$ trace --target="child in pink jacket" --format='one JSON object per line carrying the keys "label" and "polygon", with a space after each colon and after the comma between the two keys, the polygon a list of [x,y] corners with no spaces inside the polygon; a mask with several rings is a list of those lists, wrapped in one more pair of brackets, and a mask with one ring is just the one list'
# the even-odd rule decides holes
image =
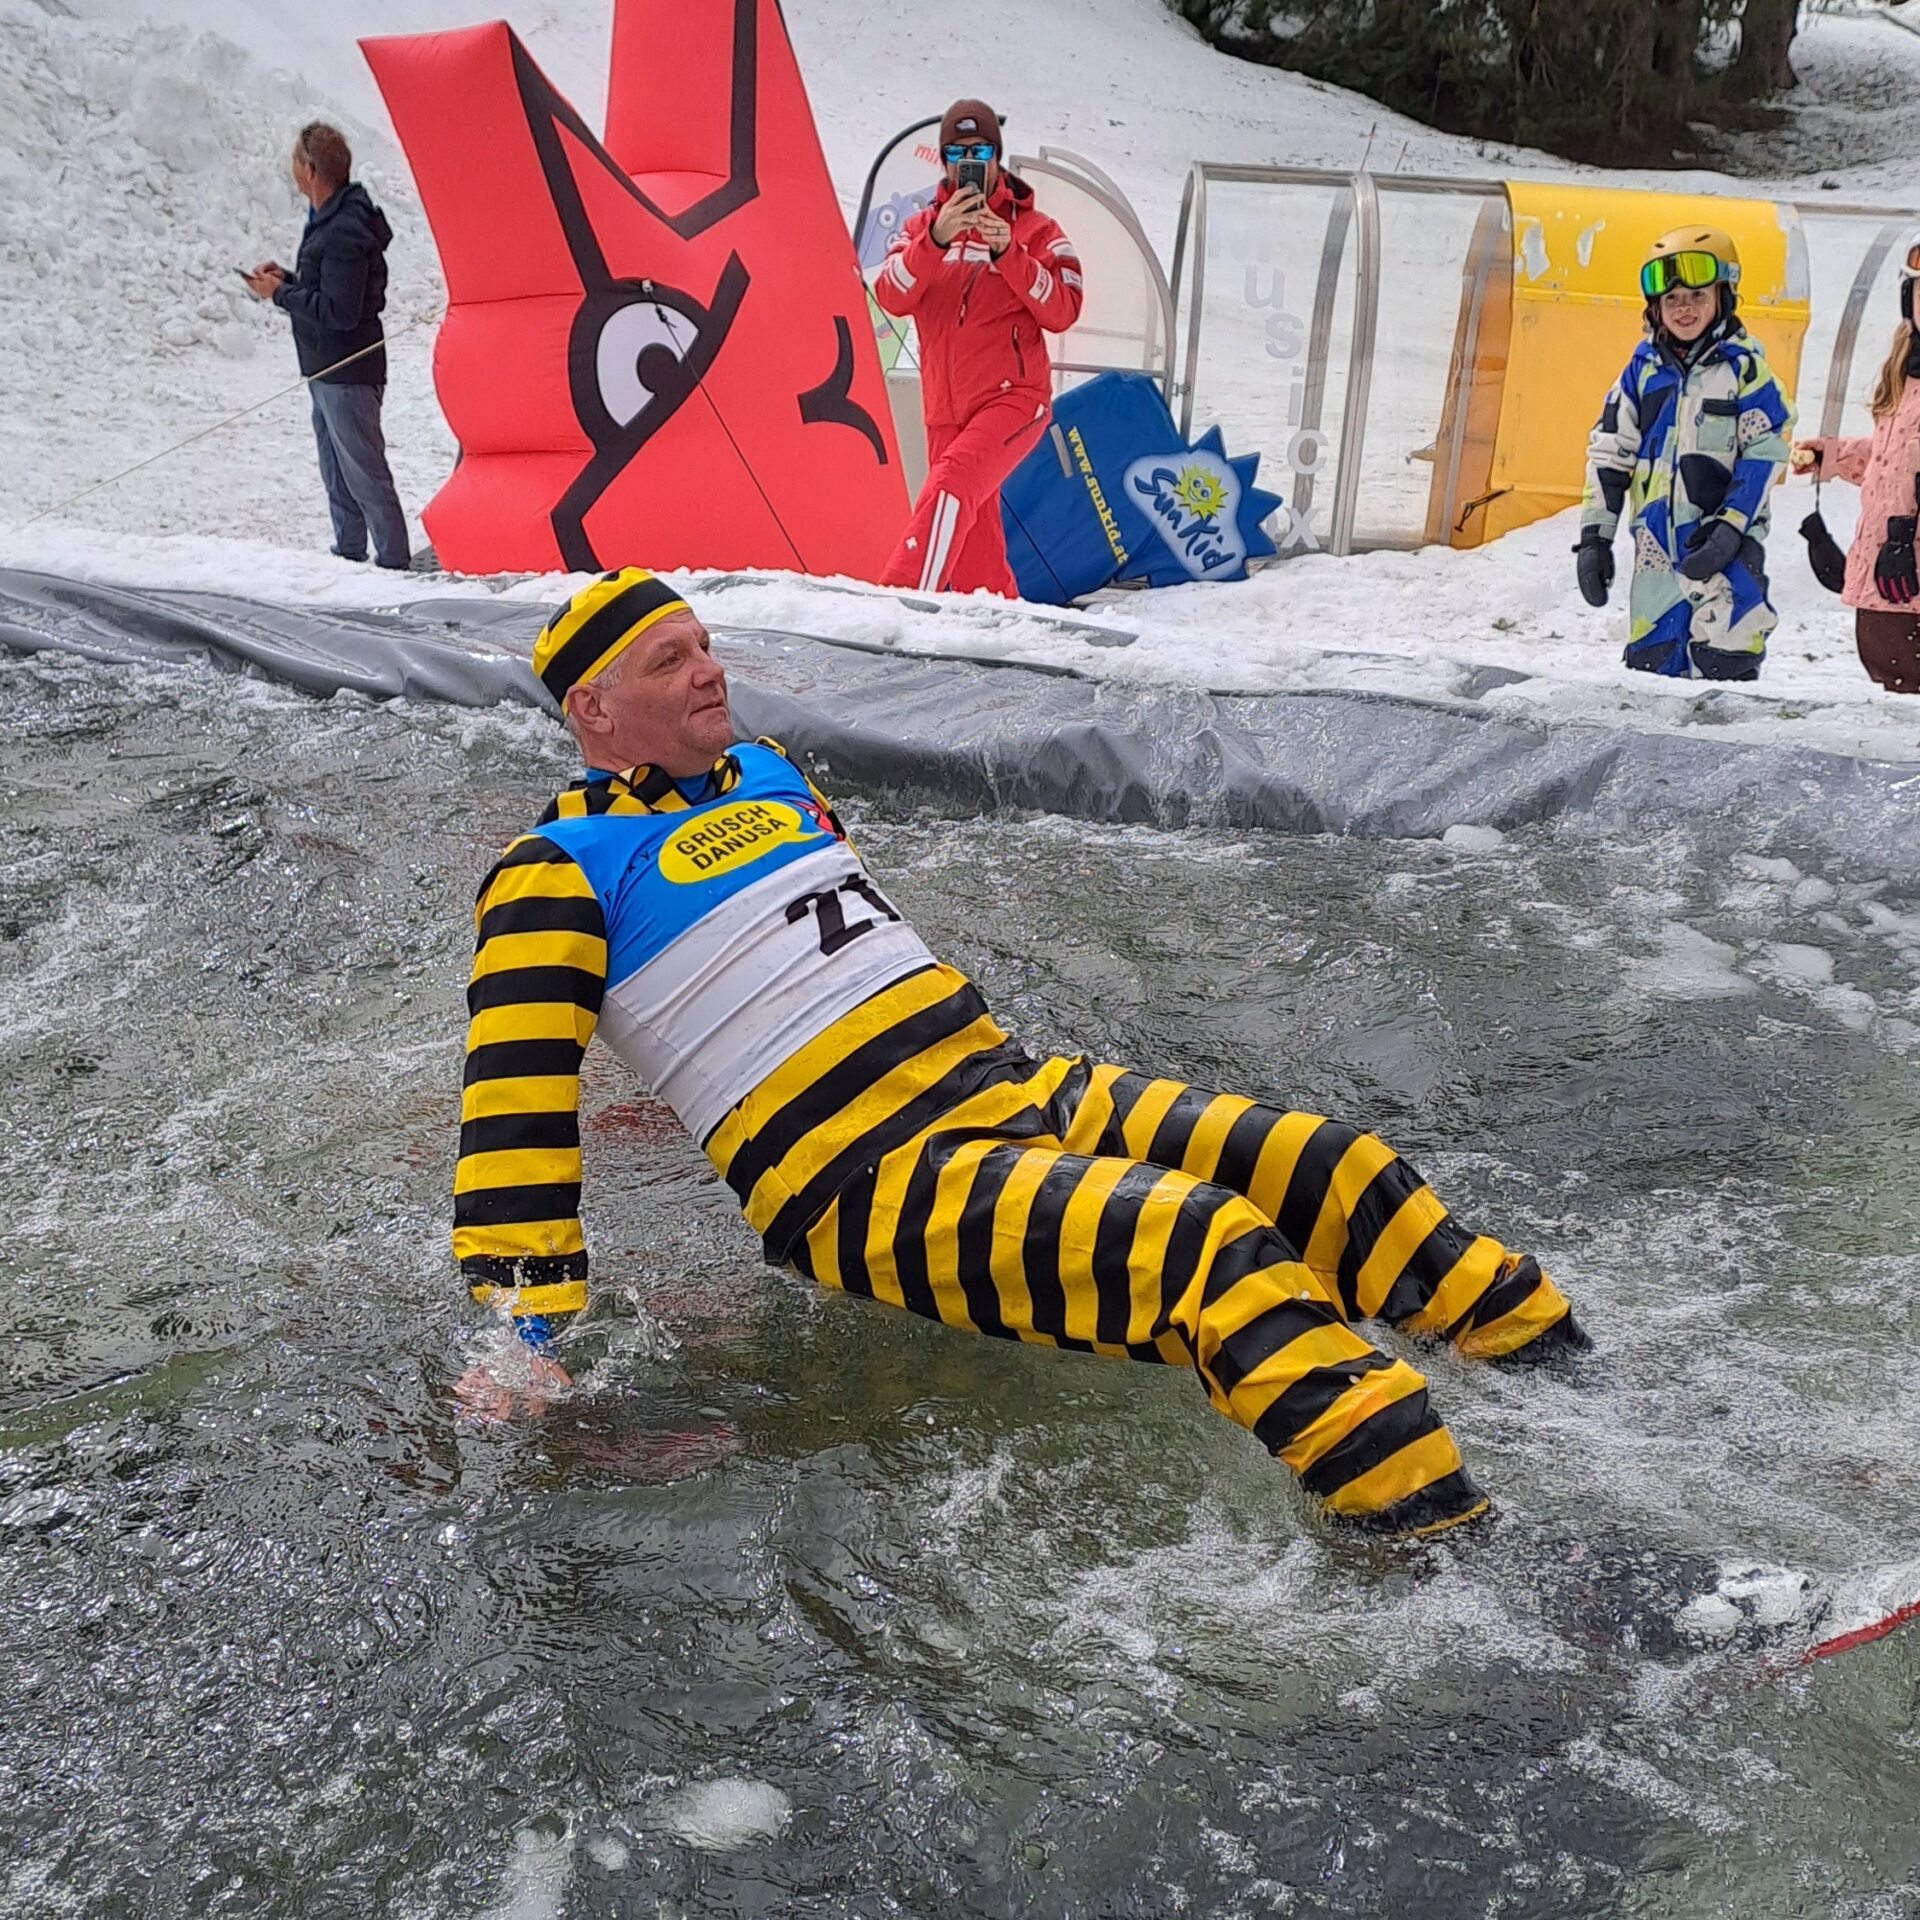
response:
{"label": "child in pink jacket", "polygon": [[1817,438],[1797,443],[1792,463],[1800,472],[1814,468],[1858,485],[1862,492],[1860,519],[1848,555],[1842,599],[1856,610],[1856,643],[1863,666],[1875,683],[1892,692],[1920,693],[1920,570],[1916,569],[1915,532],[1920,513],[1920,334],[1914,323],[1914,287],[1920,276],[1920,235],[1909,244],[1900,278],[1901,321],[1872,397],[1873,432],[1868,438]]}

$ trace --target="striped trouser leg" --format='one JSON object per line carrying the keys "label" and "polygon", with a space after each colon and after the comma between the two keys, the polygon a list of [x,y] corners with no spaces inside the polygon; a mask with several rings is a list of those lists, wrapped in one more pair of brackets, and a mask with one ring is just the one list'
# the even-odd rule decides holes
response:
{"label": "striped trouser leg", "polygon": [[1460,1227],[1417,1173],[1375,1135],[1311,1114],[1282,1111],[1252,1101],[1109,1067],[1096,1068],[1062,1138],[1073,1151],[1120,1154],[1193,1175],[1246,1196],[1279,1230],[1350,1320],[1377,1316],[1406,1331],[1442,1335],[1469,1357],[1493,1358],[1516,1352],[1569,1317],[1569,1303],[1535,1260]]}
{"label": "striped trouser leg", "polygon": [[921,1135],[845,1186],[795,1251],[796,1262],[823,1284],[885,1301],[962,1329],[1084,1351],[1193,1365],[1217,1409],[1251,1431],[1333,1515],[1399,1532],[1430,1530],[1468,1518],[1485,1507],[1416,1370],[1373,1349],[1347,1325],[1339,1303],[1250,1200],[1223,1187],[1127,1158],[1069,1153],[1058,1145],[955,1130]]}

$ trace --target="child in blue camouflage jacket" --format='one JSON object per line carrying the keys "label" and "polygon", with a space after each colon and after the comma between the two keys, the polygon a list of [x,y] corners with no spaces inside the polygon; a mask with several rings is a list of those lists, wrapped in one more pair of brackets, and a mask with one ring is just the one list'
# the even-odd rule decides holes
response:
{"label": "child in blue camouflage jacket", "polygon": [[1634,551],[1627,667],[1669,676],[1756,680],[1778,615],[1769,601],[1764,562],[1769,490],[1787,461],[1793,414],[1758,344],[1737,320],[1738,256],[1729,235],[1691,226],[1657,240],[1641,273],[1649,331],[1607,397],[1591,440],[1576,573],[1589,605],[1605,606],[1614,571],[1612,539],[1623,511],[1630,514]]}

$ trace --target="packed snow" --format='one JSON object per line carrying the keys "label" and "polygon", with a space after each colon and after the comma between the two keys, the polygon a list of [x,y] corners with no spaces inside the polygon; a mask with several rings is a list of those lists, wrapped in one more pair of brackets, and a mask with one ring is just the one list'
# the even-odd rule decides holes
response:
{"label": "packed snow", "polygon": [[[304,209],[285,173],[292,131],[314,113],[346,127],[363,177],[394,223],[387,430],[397,482],[416,518],[455,457],[431,387],[431,340],[443,297],[431,238],[356,37],[461,25],[486,12],[461,0],[343,0],[326,10],[232,0],[0,0],[0,564],[119,584],[228,590],[295,603],[377,605],[450,589],[558,600],[565,578],[395,579],[332,559],[307,415],[283,316],[252,301],[233,269],[292,255]],[[1915,712],[1868,683],[1853,652],[1850,614],[1810,580],[1794,533],[1812,494],[1798,483],[1775,496],[1773,566],[1784,621],[1757,689],[1652,681],[1623,672],[1624,582],[1606,615],[1587,610],[1572,586],[1570,520],[1544,521],[1483,550],[1294,557],[1240,585],[1107,595],[1073,626],[1035,609],[970,599],[932,608],[872,589],[772,573],[684,579],[716,624],[783,626],[898,648],[1067,667],[1089,676],[1253,690],[1350,687],[1482,704],[1535,719],[1680,729],[1902,760],[1920,757]],[[965,58],[872,0],[790,0],[785,9],[835,180],[849,211],[880,141],[960,90],[984,92],[1004,108],[1015,149],[1054,144],[1087,155],[1118,179],[1166,261],[1191,160],[1257,161],[1487,177],[1573,171],[1560,162],[1433,133],[1356,96],[1214,53],[1156,0],[984,0],[970,12]],[[1744,169],[1778,168],[1773,180],[1698,173],[1619,175],[1630,183],[1902,206],[1919,200],[1888,103],[1920,95],[1920,37],[1872,10],[1809,14],[1795,57],[1804,80],[1784,129],[1726,143]],[[557,84],[597,119],[612,8],[539,1],[508,16]],[[1834,486],[1822,503],[1840,539],[1851,529],[1852,493]],[[1870,313],[1854,383],[1864,389],[1883,329]],[[197,433],[200,437],[109,486],[82,490]],[[1452,288],[1436,304],[1451,327]]]}

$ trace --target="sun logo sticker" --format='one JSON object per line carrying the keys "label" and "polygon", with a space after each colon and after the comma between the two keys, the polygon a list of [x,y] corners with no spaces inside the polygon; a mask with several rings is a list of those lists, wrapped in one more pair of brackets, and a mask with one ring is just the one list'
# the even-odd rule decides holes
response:
{"label": "sun logo sticker", "polygon": [[1183,456],[1146,456],[1131,462],[1124,474],[1125,497],[1145,518],[1189,579],[1236,578],[1243,573],[1248,553],[1246,537],[1237,520],[1243,485],[1231,463],[1196,449]]}
{"label": "sun logo sticker", "polygon": [[1181,470],[1172,488],[1173,497],[1193,516],[1204,519],[1219,514],[1227,503],[1226,489],[1218,476],[1205,467],[1190,465]]}

